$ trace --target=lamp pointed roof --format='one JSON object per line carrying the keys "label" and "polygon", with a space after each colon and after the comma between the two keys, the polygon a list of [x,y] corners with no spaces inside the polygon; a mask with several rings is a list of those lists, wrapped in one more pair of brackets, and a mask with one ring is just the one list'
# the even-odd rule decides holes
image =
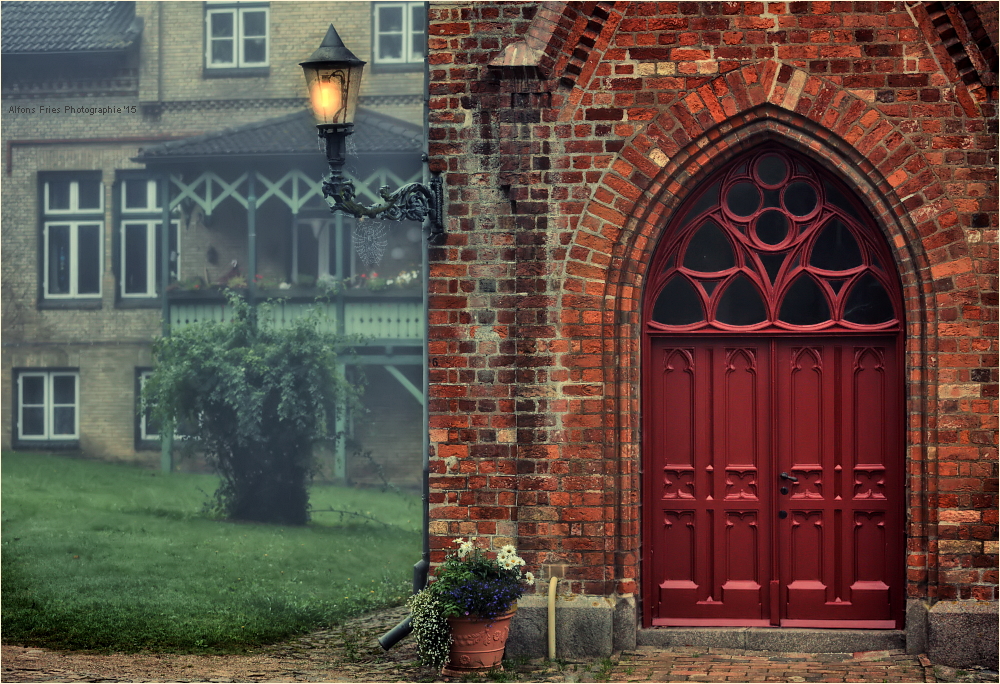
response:
{"label": "lamp pointed roof", "polygon": [[318,63],[331,62],[346,62],[353,65],[363,65],[367,63],[358,58],[354,53],[345,46],[334,26],[331,24],[321,44],[308,59],[300,63],[300,66]]}

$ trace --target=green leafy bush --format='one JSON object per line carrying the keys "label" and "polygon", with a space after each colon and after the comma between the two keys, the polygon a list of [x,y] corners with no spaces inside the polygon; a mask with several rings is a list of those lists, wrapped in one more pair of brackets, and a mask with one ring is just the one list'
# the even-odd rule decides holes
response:
{"label": "green leafy bush", "polygon": [[308,518],[308,482],[314,470],[313,445],[332,434],[336,416],[346,405],[358,402],[360,387],[347,383],[337,370],[337,355],[346,342],[338,336],[318,331],[318,312],[278,329],[271,321],[272,317],[256,311],[237,294],[229,294],[229,305],[233,313],[231,321],[190,325],[155,344],[156,369],[144,387],[144,400],[161,426],[189,425],[205,454],[223,479],[215,496],[221,512],[233,519],[284,524],[304,524]]}

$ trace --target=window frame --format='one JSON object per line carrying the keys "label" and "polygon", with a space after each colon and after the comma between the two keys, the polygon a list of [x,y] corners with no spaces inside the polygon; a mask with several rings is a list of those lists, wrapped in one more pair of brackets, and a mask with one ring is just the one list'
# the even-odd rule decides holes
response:
{"label": "window frame", "polygon": [[[270,67],[271,45],[270,18],[270,4],[266,2],[216,2],[206,1],[204,8],[204,46],[203,56],[204,76],[237,76],[244,75],[251,76],[268,75]],[[263,12],[264,16],[264,36],[246,36],[244,29],[244,18],[247,13]],[[226,14],[232,16],[233,33],[231,37],[212,38],[212,17]],[[264,60],[259,62],[247,62],[245,55],[246,51],[246,39],[263,37],[264,43]],[[213,62],[212,47],[215,40],[229,40],[232,44],[232,60],[224,63]]]}
{"label": "window frame", "polygon": [[[39,291],[38,306],[43,309],[46,305],[63,306],[99,306],[103,295],[103,286],[105,247],[105,189],[101,172],[81,171],[39,175],[39,262]],[[69,233],[69,283],[67,292],[50,292],[51,281],[50,260],[52,228],[66,226]],[[97,276],[97,291],[81,293],[79,280],[81,260],[79,238],[80,228],[90,226],[97,227],[97,252],[95,268]],[[69,208],[51,208],[51,184],[56,182],[69,182]],[[80,208],[79,203],[79,187],[81,182],[97,182],[98,206]]]}
{"label": "window frame", "polygon": [[[77,444],[80,433],[80,375],[78,369],[48,369],[26,368],[15,370],[15,440],[21,446],[44,444],[48,447],[54,444]],[[54,400],[54,380],[58,377],[74,377],[74,399],[72,404],[56,404]],[[24,410],[26,408],[43,408],[43,435],[24,435]],[[24,400],[24,378],[39,377],[43,378],[43,386],[44,396],[41,404],[26,404]],[[53,433],[55,408],[64,408],[71,405],[74,412],[73,433]]]}
{"label": "window frame", "polygon": [[[422,17],[422,25],[419,32],[423,33],[424,49],[419,58],[414,58],[413,45],[413,37],[418,31],[413,28],[413,9],[423,9],[424,3],[404,0],[393,2],[371,2],[372,14],[371,32],[372,36],[371,55],[371,65],[374,72],[411,71],[422,69],[426,59],[426,16]],[[380,17],[379,10],[390,7],[400,7],[403,11],[402,31],[391,33],[400,35],[402,42],[400,58],[385,58],[380,54],[379,37],[390,32],[380,31]]]}
{"label": "window frame", "polygon": [[[158,276],[160,241],[157,237],[157,225],[162,224],[162,177],[128,171],[119,173],[115,182],[115,220],[113,262],[116,282],[115,289],[116,305],[126,308],[160,305],[160,280]],[[141,292],[126,292],[128,260],[126,224],[146,224],[146,260],[147,278],[146,289]],[[171,212],[170,229],[172,233],[171,240],[176,252],[176,260],[172,265],[168,284],[179,280],[181,260],[181,237],[179,208],[175,207]],[[145,183],[145,205],[136,207],[127,207],[128,183]]]}
{"label": "window frame", "polygon": [[[138,217],[124,217],[120,218],[118,236],[120,247],[118,296],[124,300],[149,299],[159,299],[160,279],[157,272],[160,262],[159,253],[161,245],[157,235],[157,228],[162,226],[162,218]],[[144,225],[146,232],[146,289],[140,292],[126,292],[127,281],[128,257],[126,226]],[[173,270],[168,277],[168,282],[176,282],[180,273],[181,233],[178,220],[172,219],[169,224],[177,257],[173,265]]]}
{"label": "window frame", "polygon": [[[147,420],[147,412],[143,402],[142,393],[146,379],[156,371],[153,367],[135,367],[135,399],[136,407],[135,440],[137,448],[154,449],[160,447],[161,440],[160,433],[148,433]],[[191,439],[190,435],[174,430],[173,441]]]}

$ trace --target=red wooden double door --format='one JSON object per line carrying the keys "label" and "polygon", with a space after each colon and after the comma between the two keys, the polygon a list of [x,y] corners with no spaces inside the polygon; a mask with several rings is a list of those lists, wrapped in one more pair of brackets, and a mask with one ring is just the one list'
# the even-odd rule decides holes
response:
{"label": "red wooden double door", "polygon": [[648,270],[643,307],[644,616],[650,625],[773,625],[886,628],[901,626],[904,601],[904,503],[902,378],[899,348],[903,321],[901,292],[892,253],[867,209],[838,178],[811,159],[775,144],[744,154],[712,174],[681,206],[663,236]]}
{"label": "red wooden double door", "polygon": [[762,625],[894,628],[902,608],[902,543],[899,405],[896,336],[840,339],[814,338],[747,338],[653,339],[648,440],[656,470],[645,474],[658,482],[654,505],[647,508],[652,519],[653,625]]}

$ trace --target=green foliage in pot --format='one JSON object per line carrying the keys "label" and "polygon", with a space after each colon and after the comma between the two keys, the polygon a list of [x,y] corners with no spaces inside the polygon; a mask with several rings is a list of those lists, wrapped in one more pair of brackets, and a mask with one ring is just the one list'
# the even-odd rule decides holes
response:
{"label": "green foliage in pot", "polygon": [[[440,635],[448,628],[447,617],[475,615],[484,619],[495,618],[509,611],[524,592],[526,585],[535,582],[531,572],[521,573],[526,562],[517,555],[515,547],[506,545],[493,555],[477,547],[474,538],[467,539],[455,539],[458,549],[447,556],[443,564],[435,569],[432,580],[426,588],[410,599],[411,614],[422,661],[437,667],[440,653],[443,648]],[[445,648],[443,659],[447,659],[448,652]]]}
{"label": "green foliage in pot", "polygon": [[264,303],[253,309],[237,293],[230,293],[227,300],[233,316],[230,321],[204,323],[183,327],[155,343],[156,369],[144,387],[143,398],[157,422],[167,428],[184,423],[223,479],[216,493],[217,508],[231,519],[287,524],[304,524],[308,518],[308,483],[314,471],[313,444],[331,436],[337,414],[349,405],[357,405],[361,391],[359,384],[349,384],[337,371],[337,353],[347,342],[342,338],[319,330],[319,312],[278,328]]}

